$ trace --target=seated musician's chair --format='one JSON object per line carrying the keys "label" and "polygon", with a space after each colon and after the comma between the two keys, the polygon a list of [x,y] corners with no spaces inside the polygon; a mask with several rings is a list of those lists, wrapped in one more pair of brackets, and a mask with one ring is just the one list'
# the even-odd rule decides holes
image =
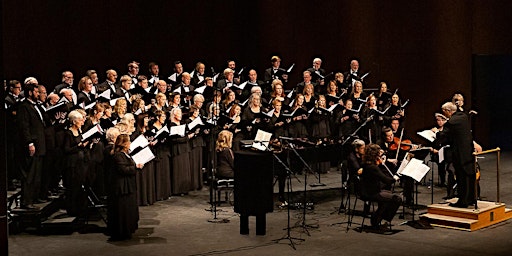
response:
{"label": "seated musician's chair", "polygon": [[[215,203],[220,205],[220,203],[225,202],[230,203],[228,204],[233,205],[234,180],[235,179],[229,178],[217,178],[214,182],[214,191],[215,189],[217,193],[217,199]],[[224,193],[224,201],[221,200],[221,195],[223,191]]]}

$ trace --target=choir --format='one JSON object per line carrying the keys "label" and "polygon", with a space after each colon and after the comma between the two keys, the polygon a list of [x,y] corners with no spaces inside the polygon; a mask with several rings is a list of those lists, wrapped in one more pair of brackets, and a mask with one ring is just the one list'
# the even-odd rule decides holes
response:
{"label": "choir", "polygon": [[[83,187],[89,187],[100,197],[108,196],[114,168],[109,155],[118,134],[127,134],[132,142],[144,136],[154,157],[135,176],[137,187],[136,197],[138,206],[149,205],[172,196],[185,196],[191,191],[202,189],[213,163],[215,142],[220,131],[227,130],[232,134],[232,150],[241,150],[241,141],[254,139],[256,132],[262,130],[273,133],[274,145],[278,145],[278,138],[284,136],[303,139],[314,145],[338,143],[358,137],[369,143],[380,140],[382,127],[390,125],[392,120],[399,120],[401,128],[405,123],[405,106],[397,94],[387,93],[387,83],[381,82],[379,91],[365,89],[364,75],[359,70],[359,61],[351,60],[350,71],[327,74],[319,58],[313,59],[313,66],[302,71],[303,81],[294,86],[289,84],[288,78],[294,67],[282,68],[280,56],[271,57],[272,67],[265,69],[262,81],[256,69],[237,69],[234,61],[230,60],[227,67],[221,74],[209,73],[204,63],[198,62],[192,72],[185,72],[183,64],[176,60],[171,76],[163,77],[156,62],[149,63],[147,76],[139,73],[139,63],[134,61],[128,64],[127,72],[118,79],[118,72],[112,69],[106,71],[106,80],[98,82],[98,72],[88,69],[75,87],[72,71],[62,72],[62,82],[48,95],[37,94],[44,88],[34,77],[23,82],[25,90],[21,90],[21,82],[14,80],[9,83],[5,106],[8,111],[8,122],[19,129],[10,129],[9,145],[13,150],[9,155],[9,180],[27,180],[24,176],[51,161],[51,173],[39,170],[27,186],[34,186],[38,191],[27,193],[22,207],[32,208],[34,202],[47,199],[48,193],[63,185],[66,191],[68,214],[80,216],[86,202]],[[34,151],[43,163],[30,166],[19,161]],[[328,162],[320,162],[313,167],[318,173],[327,173],[332,164]],[[45,136],[35,139],[28,135],[28,129],[39,129]],[[139,148],[127,153],[132,156],[143,148]],[[41,140],[45,141],[46,151],[42,151]],[[36,128],[34,121],[41,122]]]}

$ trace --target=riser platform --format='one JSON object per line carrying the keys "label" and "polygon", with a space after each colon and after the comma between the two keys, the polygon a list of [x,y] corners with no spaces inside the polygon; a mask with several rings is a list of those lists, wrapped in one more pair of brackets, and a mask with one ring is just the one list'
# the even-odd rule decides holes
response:
{"label": "riser platform", "polygon": [[505,203],[500,203],[485,201],[478,201],[478,209],[474,209],[474,207],[462,208],[452,207],[447,204],[458,200],[455,198],[445,203],[428,205],[428,212],[419,217],[426,220],[432,225],[442,227],[468,231],[473,231],[487,227],[507,220],[512,218],[512,209],[506,208]]}

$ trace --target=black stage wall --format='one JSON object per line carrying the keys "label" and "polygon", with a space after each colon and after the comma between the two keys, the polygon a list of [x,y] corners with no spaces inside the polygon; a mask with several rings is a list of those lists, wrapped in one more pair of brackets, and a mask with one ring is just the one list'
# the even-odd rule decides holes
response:
{"label": "black stage wall", "polygon": [[418,130],[434,125],[433,113],[439,110],[441,103],[455,92],[462,92],[471,106],[472,54],[512,54],[512,36],[510,32],[512,1],[474,1],[457,0],[415,1],[406,0],[386,1],[294,1],[290,0],[274,1],[148,1],[136,0],[114,1],[58,1],[10,0],[3,1],[2,24],[4,35],[4,62],[6,78],[21,80],[30,75],[38,78],[40,82],[51,88],[60,82],[60,72],[69,69],[75,73],[75,84],[86,70],[91,68],[100,72],[100,81],[105,79],[104,70],[114,68],[123,75],[130,60],[142,62],[142,73],[146,72],[148,61],[158,61],[162,75],[170,75],[172,62],[180,59],[189,72],[197,61],[202,61],[219,72],[226,66],[226,59],[234,58],[240,66],[256,66],[260,75],[268,65],[271,55],[280,54],[285,68],[296,62],[296,67],[291,76],[291,84],[298,82],[301,77],[301,71],[310,66],[313,57],[320,56],[324,61],[324,66],[328,71],[347,70],[351,58],[356,57],[360,60],[361,71],[372,71],[367,80],[367,88],[373,88],[381,81],[387,81],[392,90],[398,88],[404,99],[411,99],[406,112],[408,134],[414,134]]}
{"label": "black stage wall", "polygon": [[512,105],[509,98],[512,94],[512,55],[475,55],[473,58],[473,92],[472,107],[478,114],[473,116],[473,128],[475,140],[491,148],[500,147],[501,149],[508,150],[512,149]]}

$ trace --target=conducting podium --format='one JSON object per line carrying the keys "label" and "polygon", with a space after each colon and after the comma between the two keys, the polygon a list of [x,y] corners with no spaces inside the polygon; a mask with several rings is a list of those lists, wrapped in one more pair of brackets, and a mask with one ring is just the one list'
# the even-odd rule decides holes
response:
{"label": "conducting podium", "polygon": [[273,171],[272,167],[273,159],[272,152],[264,151],[236,151],[234,154],[234,163],[235,171],[234,180],[235,184],[234,189],[234,211],[240,214],[240,234],[249,234],[249,225],[248,220],[249,216],[256,216],[256,235],[265,235],[266,231],[266,213],[273,212]]}

